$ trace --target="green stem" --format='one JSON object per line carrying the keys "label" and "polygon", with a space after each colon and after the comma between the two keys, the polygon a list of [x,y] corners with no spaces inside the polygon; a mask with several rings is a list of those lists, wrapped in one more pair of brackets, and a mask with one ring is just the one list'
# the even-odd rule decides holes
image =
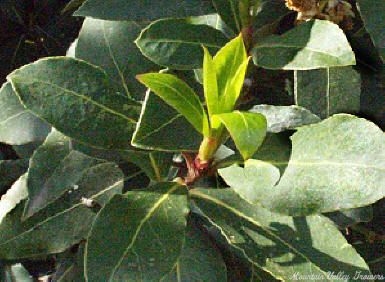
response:
{"label": "green stem", "polygon": [[198,157],[201,163],[208,163],[212,160],[213,156],[215,153],[220,144],[218,141],[218,139],[214,137],[204,137],[203,141],[201,143],[198,154]]}

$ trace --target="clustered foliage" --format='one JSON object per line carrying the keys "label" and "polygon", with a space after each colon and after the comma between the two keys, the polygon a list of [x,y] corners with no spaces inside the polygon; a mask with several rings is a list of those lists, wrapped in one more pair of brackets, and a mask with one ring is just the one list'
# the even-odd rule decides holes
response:
{"label": "clustered foliage", "polygon": [[378,205],[385,194],[385,138],[383,130],[385,117],[385,70],[384,21],[385,2],[358,0],[181,0],[131,1],[73,0],[68,7],[78,7],[74,15],[85,17],[74,51],[63,57],[46,57],[11,72],[0,90],[0,141],[12,146],[20,159],[0,161],[1,184],[0,219],[0,269],[3,281],[23,281],[30,279],[26,268],[33,261],[54,260],[54,266],[48,274],[55,281],[286,281],[300,280],[343,281],[383,280],[384,253],[367,254],[362,247],[372,243],[383,249],[384,238],[375,232],[360,246],[341,231],[368,233],[359,223],[376,219]]}

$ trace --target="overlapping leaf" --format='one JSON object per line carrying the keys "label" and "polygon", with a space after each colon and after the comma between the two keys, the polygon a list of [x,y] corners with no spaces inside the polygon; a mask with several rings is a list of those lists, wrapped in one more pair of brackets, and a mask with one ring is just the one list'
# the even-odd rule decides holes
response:
{"label": "overlapping leaf", "polygon": [[50,129],[49,125],[34,115],[23,106],[14,92],[10,83],[5,83],[0,90],[0,141],[4,143],[15,145],[22,145],[31,142],[44,140]]}
{"label": "overlapping leaf", "polygon": [[221,123],[225,125],[231,136],[234,142],[244,159],[248,159],[256,152],[258,148],[262,143],[266,135],[266,119],[262,114],[236,111],[230,113],[226,113],[214,115],[213,118],[214,123]]}
{"label": "overlapping leaf", "polygon": [[272,213],[258,205],[252,205],[238,197],[232,189],[194,189],[190,191],[191,196],[200,209],[214,225],[221,229],[223,235],[229,243],[244,253],[254,265],[270,273],[279,280],[292,280],[296,275],[313,276],[325,281],[334,281],[329,273],[343,271],[345,275],[353,277],[359,270],[361,274],[370,275],[369,269],[365,262],[343,236],[331,221],[320,215],[295,218]]}
{"label": "overlapping leaf", "polygon": [[312,112],[322,118],[328,117],[336,113],[358,113],[360,109],[361,81],[360,74],[351,67],[340,67],[336,68],[328,68],[315,70],[299,71],[295,71],[295,80],[294,93],[297,105],[307,108]]}
{"label": "overlapping leaf", "polygon": [[170,74],[162,73],[149,73],[138,75],[137,78],[152,91],[161,98],[168,104],[184,116],[194,127],[198,132],[206,136],[208,135],[209,125],[206,113],[196,93],[184,82],[175,76]]}
{"label": "overlapping leaf", "polygon": [[135,146],[145,149],[168,151],[195,151],[199,146],[201,140],[201,136],[187,120],[181,114],[165,103],[162,99],[150,92],[147,92],[143,105],[143,109],[135,132],[133,136],[132,143]]}
{"label": "overlapping leaf", "polygon": [[2,193],[6,191],[21,175],[27,171],[29,163],[28,159],[18,159],[16,160],[0,160],[0,193]]}
{"label": "overlapping leaf", "polygon": [[18,204],[14,210],[7,214],[0,225],[0,258],[5,259],[16,259],[40,256],[62,252],[77,243],[86,238],[90,229],[95,216],[95,211],[81,202],[82,197],[91,200],[103,206],[111,199],[114,194],[121,193],[123,185],[123,175],[119,168],[113,163],[105,163],[89,171],[88,175],[84,176],[78,183],[78,188],[73,190],[69,191],[56,201],[26,220],[22,220],[22,216],[24,208],[25,202]]}
{"label": "overlapping leaf", "polygon": [[368,205],[384,197],[385,193],[383,185],[385,178],[385,137],[383,132],[375,125],[369,121],[345,114],[340,114],[332,117],[320,123],[302,127],[292,136],[292,152],[290,160],[286,169],[278,184],[274,188],[271,184],[278,180],[276,176],[270,181],[270,185],[262,186],[258,183],[266,181],[267,173],[258,177],[259,163],[249,163],[251,167],[243,169],[238,167],[225,169],[221,173],[222,177],[237,190],[248,192],[241,195],[253,202],[258,202],[272,210],[291,215],[306,215],[314,213],[326,212],[349,209]]}
{"label": "overlapping leaf", "polygon": [[156,6],[150,1],[139,2],[134,0],[112,0],[108,1],[98,0],[88,0],[76,11],[75,15],[90,17],[108,20],[128,20],[149,21],[161,18],[174,17],[181,18],[191,16],[203,15],[215,12],[215,11],[210,0],[163,0],[157,1]]}
{"label": "overlapping leaf", "polygon": [[219,97],[220,101],[221,113],[225,113],[233,110],[236,102],[240,94],[243,84],[248,63],[247,54],[243,41],[242,34],[229,42],[222,48],[218,52],[213,59],[215,65]]}
{"label": "overlapping leaf", "polygon": [[106,163],[101,160],[95,159],[72,149],[69,138],[56,131],[52,131],[46,140],[35,152],[31,159],[28,174],[28,192],[29,198],[25,210],[25,216],[28,217],[50,204],[62,196],[66,192],[79,189],[79,182],[93,170]]}
{"label": "overlapping leaf", "polygon": [[242,27],[241,21],[239,13],[239,2],[241,2],[242,1],[230,0],[213,0],[213,3],[217,11],[226,24],[232,29],[234,33],[238,33],[241,31]]}
{"label": "overlapping leaf", "polygon": [[36,115],[47,121],[60,131],[70,137],[95,146],[111,148],[111,147],[123,149],[129,147],[129,142],[135,126],[138,115],[139,105],[120,93],[116,93],[110,84],[108,76],[99,68],[79,60],[63,57],[54,57],[40,60],[34,63],[25,66],[15,71],[8,76],[14,89],[24,105]]}
{"label": "overlapping leaf", "polygon": [[320,118],[312,113],[308,110],[304,108],[296,106],[284,106],[262,105],[257,105],[248,111],[263,114],[267,120],[267,131],[269,132],[278,133],[287,130],[294,129],[300,126],[319,122]]}
{"label": "overlapping leaf", "polygon": [[110,21],[98,20],[87,18],[84,22],[79,36],[76,48],[76,57],[87,61],[104,69],[114,84],[116,90],[127,96],[140,100],[144,97],[145,89],[135,78],[135,74],[159,70],[157,66],[145,58],[138,49],[134,42],[135,39],[139,34],[144,24],[131,21]]}
{"label": "overlapping leaf", "polygon": [[146,281],[158,281],[172,270],[178,259],[184,242],[186,221],[187,205],[186,188],[174,183],[159,183],[147,190],[129,192],[121,196],[115,196],[100,212],[93,225],[86,247],[85,269],[88,281],[134,281],[139,279]]}
{"label": "overlapping leaf", "polygon": [[329,21],[313,20],[300,25],[280,36],[274,35],[266,38],[256,44],[252,50],[253,61],[258,66],[270,69],[302,70],[351,65],[355,65],[355,56],[342,30],[336,25]]}
{"label": "overlapping leaf", "polygon": [[152,23],[142,31],[136,42],[142,53],[154,62],[160,65],[175,69],[192,69],[202,67],[203,55],[202,44],[211,50],[216,51],[227,42],[225,35],[217,29],[207,25],[199,24],[192,24],[190,20],[186,19],[164,19]]}
{"label": "overlapping leaf", "polygon": [[226,266],[220,252],[213,244],[208,237],[206,233],[199,229],[190,218],[187,225],[186,236],[182,251],[178,260],[172,272],[161,280],[162,282],[187,281],[220,281],[227,282],[227,275]]}
{"label": "overlapping leaf", "polygon": [[363,20],[365,25],[365,29],[369,32],[371,37],[381,56],[385,63],[385,36],[384,32],[385,20],[383,16],[382,16],[385,12],[385,4],[382,0],[373,1],[361,0],[357,0],[358,9]]}

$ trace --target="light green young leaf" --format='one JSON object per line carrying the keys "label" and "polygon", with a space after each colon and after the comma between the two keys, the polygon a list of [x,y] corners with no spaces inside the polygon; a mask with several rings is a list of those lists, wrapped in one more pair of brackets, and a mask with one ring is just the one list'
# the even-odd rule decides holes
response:
{"label": "light green young leaf", "polygon": [[308,277],[318,277],[323,281],[337,281],[330,277],[330,273],[337,273],[341,272],[350,277],[354,277],[359,270],[364,275],[371,275],[369,267],[356,251],[347,241],[335,225],[328,219],[320,215],[301,217],[284,216],[269,211],[258,205],[252,205],[242,199],[231,189],[191,189],[190,196],[209,221],[220,229],[227,242],[243,253],[253,265],[269,273],[279,280],[290,281],[299,274]]}
{"label": "light green young leaf", "polygon": [[246,50],[243,41],[241,33],[239,36],[232,40],[219,50],[217,54],[215,55],[213,60],[216,68],[217,74],[218,90],[220,101],[221,112],[228,112],[233,110],[236,101],[239,96],[243,83],[248,61]]}
{"label": "light green young leaf", "polygon": [[229,111],[233,110],[236,105],[236,103],[241,93],[241,90],[243,86],[244,80],[248,65],[250,57],[249,57],[240,65],[237,71],[234,76],[230,79],[230,83],[226,91],[222,97],[221,101],[221,105],[225,111]]}
{"label": "light green young leaf", "polygon": [[163,151],[179,152],[184,151],[196,151],[199,146],[202,137],[184,117],[173,108],[164,102],[161,98],[149,91],[148,91],[142,106],[142,111],[131,141],[132,145],[144,149]]}
{"label": "light green young leaf", "polygon": [[236,146],[245,160],[249,158],[256,152],[258,148],[262,143],[266,135],[267,125],[266,118],[262,114],[236,111],[232,111],[234,112],[215,115],[214,114],[213,119],[214,123],[219,124],[221,123],[225,125],[235,143]]}
{"label": "light green young leaf", "polygon": [[207,108],[210,119],[214,114],[220,113],[218,101],[219,99],[218,90],[218,85],[217,81],[215,64],[212,57],[207,49],[208,48],[203,47],[204,51],[203,70],[203,80],[204,94]]}
{"label": "light green young leaf", "polygon": [[158,281],[164,276],[171,272],[178,260],[183,246],[185,235],[187,209],[188,205],[187,201],[186,188],[175,183],[159,183],[146,190],[138,190],[115,196],[99,213],[93,225],[85,250],[85,270],[87,281]]}
{"label": "light green young leaf", "polygon": [[180,113],[192,124],[197,131],[207,137],[209,133],[209,125],[206,113],[196,93],[184,82],[175,76],[170,74],[160,73],[149,73],[145,74],[137,75],[138,80],[148,87],[152,91]]}
{"label": "light green young leaf", "polygon": [[335,24],[329,21],[315,20],[301,24],[280,36],[274,35],[266,38],[256,44],[252,51],[253,60],[255,65],[270,69],[304,70],[331,67],[355,65],[355,56],[343,31]]}

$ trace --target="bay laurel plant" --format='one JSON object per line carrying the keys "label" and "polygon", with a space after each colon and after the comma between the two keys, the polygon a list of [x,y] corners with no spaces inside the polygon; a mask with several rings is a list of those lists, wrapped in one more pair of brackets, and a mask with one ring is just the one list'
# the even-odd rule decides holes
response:
{"label": "bay laurel plant", "polygon": [[54,265],[49,273],[53,281],[287,281],[299,280],[343,281],[385,279],[378,266],[384,263],[384,256],[371,260],[355,245],[350,243],[341,231],[373,218],[373,205],[385,196],[385,146],[384,125],[385,93],[384,42],[383,38],[385,5],[382,1],[207,0],[123,1],[85,0],[74,14],[85,18],[74,52],[66,57],[48,57],[24,66],[8,75],[8,81],[0,88],[0,141],[12,146],[19,158],[0,161],[2,199],[0,203],[0,272],[4,281],[29,281],[28,266],[37,261],[54,260]]}

